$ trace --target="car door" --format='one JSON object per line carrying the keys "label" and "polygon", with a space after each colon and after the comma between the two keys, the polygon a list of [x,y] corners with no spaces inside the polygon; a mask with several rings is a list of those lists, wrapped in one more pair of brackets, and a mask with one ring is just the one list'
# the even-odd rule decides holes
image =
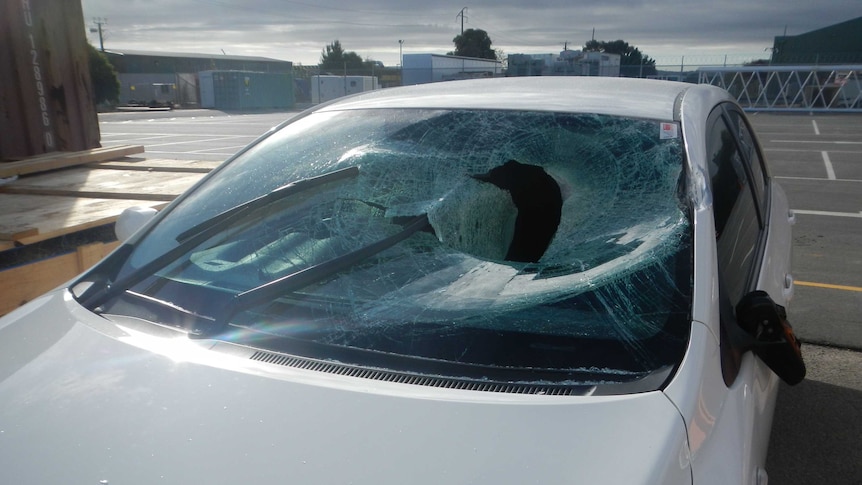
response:
{"label": "car door", "polygon": [[713,198],[720,300],[720,341],[723,377],[728,388],[728,404],[734,406],[744,443],[737,443],[747,450],[743,475],[758,483],[766,477],[764,467],[778,380],[765,363],[741,343],[747,336],[741,331],[736,310],[740,301],[755,290],[764,290],[778,305],[785,305],[791,293],[793,279],[789,276],[790,254],[790,214],[784,194],[769,176],[761,150],[744,114],[734,105],[726,104],[716,108],[709,117],[707,143],[708,164]]}

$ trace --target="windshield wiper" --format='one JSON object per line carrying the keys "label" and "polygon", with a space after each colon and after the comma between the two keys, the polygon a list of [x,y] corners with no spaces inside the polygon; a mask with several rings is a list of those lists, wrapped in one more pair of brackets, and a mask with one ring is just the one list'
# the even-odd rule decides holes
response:
{"label": "windshield wiper", "polygon": [[360,170],[356,165],[321,175],[300,180],[275,189],[268,193],[238,205],[216,215],[184,231],[177,236],[176,240],[181,243],[190,238],[202,232],[211,230],[213,228],[221,228],[247,213],[266,206],[282,199],[334,181],[357,176]]}
{"label": "windshield wiper", "polygon": [[165,267],[195,247],[218,233],[242,216],[283,199],[332,182],[357,176],[360,168],[353,166],[316,176],[300,180],[275,189],[268,193],[231,208],[208,219],[179,234],[176,239],[179,244],[131,273],[115,283],[102,286],[97,289],[93,286],[82,294],[78,301],[83,306],[92,310],[100,306],[109,300],[144,280]]}
{"label": "windshield wiper", "polygon": [[249,290],[236,294],[219,312],[216,321],[210,328],[193,330],[190,335],[201,338],[212,336],[222,331],[227,325],[230,319],[238,312],[272,300],[284,294],[299,290],[346,270],[367,259],[430,227],[430,223],[425,213],[414,218],[399,232],[349,253],[309,267]]}

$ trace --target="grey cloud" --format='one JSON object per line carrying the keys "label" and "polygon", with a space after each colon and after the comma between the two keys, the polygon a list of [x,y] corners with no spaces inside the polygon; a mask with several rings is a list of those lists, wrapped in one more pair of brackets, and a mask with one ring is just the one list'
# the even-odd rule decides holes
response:
{"label": "grey cloud", "polygon": [[[446,52],[453,49],[452,39],[460,31],[460,20],[455,17],[464,5],[412,0],[366,0],[354,3],[328,0],[289,1],[285,0],[151,0],[147,1],[81,0],[87,23],[93,17],[108,17],[106,45],[116,48],[218,53],[222,48],[236,55],[263,55],[306,64],[316,64],[325,45],[338,38],[347,49],[391,65],[398,63],[398,39],[404,40],[404,52]],[[639,47],[653,58],[678,55],[694,50],[757,53],[772,45],[773,38],[785,31],[792,35],[820,28],[862,15],[859,0],[835,0],[815,4],[807,0],[729,0],[725,2],[665,0],[625,0],[602,4],[581,0],[540,0],[530,3],[519,0],[478,0],[469,3],[464,27],[486,29],[494,42],[494,46],[508,53],[558,52],[567,41],[570,48],[578,48],[591,37],[594,27],[599,40],[623,39]]]}

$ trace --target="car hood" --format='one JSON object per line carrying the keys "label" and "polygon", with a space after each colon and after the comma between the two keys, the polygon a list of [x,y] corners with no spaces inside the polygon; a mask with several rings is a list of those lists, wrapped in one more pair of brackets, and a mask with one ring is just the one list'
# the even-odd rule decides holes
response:
{"label": "car hood", "polygon": [[0,319],[0,483],[85,484],[293,483],[297,484],[472,483],[691,483],[685,429],[678,411],[661,391],[623,396],[549,396],[451,390],[333,375],[251,360],[247,349],[211,341],[192,340],[151,324],[110,322],[86,311],[60,289]]}

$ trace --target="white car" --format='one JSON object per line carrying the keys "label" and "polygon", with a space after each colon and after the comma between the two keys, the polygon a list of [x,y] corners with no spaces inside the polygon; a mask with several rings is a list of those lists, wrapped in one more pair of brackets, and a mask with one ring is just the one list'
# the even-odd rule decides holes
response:
{"label": "white car", "polygon": [[779,377],[792,384],[804,378],[805,368],[784,311],[793,291],[790,261],[792,215],[783,191],[772,179],[746,117],[725,91],[709,86],[617,78],[535,77],[446,82],[370,92],[318,106],[278,127],[228,161],[150,220],[93,270],[0,319],[0,483],[9,484],[599,484],[766,484],[765,458]]}

